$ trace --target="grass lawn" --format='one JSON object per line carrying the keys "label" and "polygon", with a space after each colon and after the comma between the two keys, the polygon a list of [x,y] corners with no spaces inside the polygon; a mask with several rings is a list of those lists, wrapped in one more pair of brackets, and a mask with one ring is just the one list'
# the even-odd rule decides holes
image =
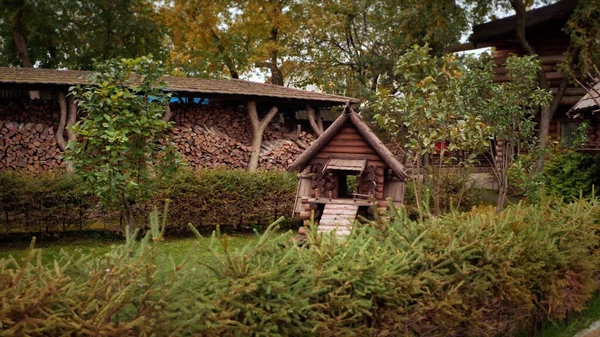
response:
{"label": "grass lawn", "polygon": [[[88,238],[65,238],[36,244],[36,248],[42,249],[42,259],[45,263],[49,263],[55,260],[60,254],[61,250],[72,251],[79,248],[83,253],[88,253],[100,255],[107,253],[112,246],[124,243],[113,238],[93,237]],[[157,242],[159,251],[166,256],[171,255],[176,262],[182,261],[181,260],[189,250],[194,248],[194,244],[198,242],[196,249],[195,255],[206,263],[215,259],[209,250],[210,240],[212,239],[208,236],[202,239],[192,238],[183,238],[167,239],[163,242]],[[18,261],[27,255],[28,247],[27,242],[17,242],[12,244],[0,246],[0,259],[12,256]],[[248,244],[258,240],[258,234],[237,234],[235,235],[227,235],[229,239],[229,247],[232,249],[241,248]],[[216,244],[215,247],[218,252],[222,251],[221,245]]]}

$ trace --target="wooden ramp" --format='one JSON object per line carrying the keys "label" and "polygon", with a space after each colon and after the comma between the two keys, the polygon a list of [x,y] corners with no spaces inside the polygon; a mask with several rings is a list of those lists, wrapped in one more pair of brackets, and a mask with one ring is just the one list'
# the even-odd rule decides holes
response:
{"label": "wooden ramp", "polygon": [[326,204],[317,228],[317,232],[325,232],[336,231],[336,235],[349,235],[352,229],[353,223],[357,215],[359,205],[350,203],[346,204],[336,203],[329,203],[331,204]]}

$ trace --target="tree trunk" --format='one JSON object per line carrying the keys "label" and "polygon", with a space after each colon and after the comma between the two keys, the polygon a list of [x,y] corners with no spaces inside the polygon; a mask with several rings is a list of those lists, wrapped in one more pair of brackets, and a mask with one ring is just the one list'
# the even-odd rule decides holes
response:
{"label": "tree trunk", "polygon": [[253,130],[252,150],[250,160],[248,164],[248,171],[255,171],[258,167],[263,135],[266,128],[278,111],[277,107],[272,107],[271,109],[263,119],[262,121],[258,118],[258,113],[255,101],[251,101],[247,103],[248,112]]}
{"label": "tree trunk", "polygon": [[135,227],[133,213],[132,208],[130,203],[126,198],[124,193],[122,193],[121,198],[122,198],[123,208],[125,213],[125,217],[127,225],[127,229],[126,229],[128,237],[132,237],[134,230]]}
{"label": "tree trunk", "polygon": [[[565,75],[562,81],[558,91],[554,97],[550,106],[541,109],[540,118],[539,131],[538,148],[540,155],[536,163],[536,171],[540,173],[543,168],[545,158],[544,153],[548,144],[549,130],[550,122],[565,92],[567,84],[567,79]],[[526,6],[523,0],[510,0],[511,5],[515,11],[517,20],[516,33],[517,39],[521,47],[527,55],[536,55],[536,52],[526,38]],[[540,88],[549,91],[551,88],[546,78],[544,70],[541,67],[538,72],[538,82]]]}
{"label": "tree trunk", "polygon": [[172,112],[170,108],[170,102],[167,102],[165,106],[165,114],[163,115],[162,120],[164,122],[169,122],[172,117]]}
{"label": "tree trunk", "polygon": [[314,132],[319,136],[324,132],[322,119],[320,113],[316,112],[315,111],[308,103],[306,106],[307,116],[310,124]]}
{"label": "tree trunk", "polygon": [[[18,54],[21,61],[22,67],[27,68],[33,68],[34,64],[30,56],[27,42],[25,38],[25,31],[23,22],[25,14],[22,8],[15,14],[14,21],[11,26],[11,34]],[[40,99],[39,91],[29,91],[30,99]]]}
{"label": "tree trunk", "polygon": [[543,168],[545,159],[545,150],[547,146],[549,139],[549,133],[550,123],[563,95],[565,93],[568,81],[566,75],[562,80],[558,90],[553,99],[549,107],[545,108],[542,108],[540,116],[538,148],[540,149],[539,153],[539,157],[536,162],[536,172],[541,172]]}
{"label": "tree trunk", "polygon": [[76,141],[76,135],[74,131],[69,128],[75,124],[77,120],[77,106],[75,102],[73,97],[72,96],[68,98],[68,105],[67,128],[66,132],[67,134],[67,138],[69,142]]}
{"label": "tree trunk", "polygon": [[59,123],[55,135],[55,139],[57,144],[61,151],[64,151],[66,147],[66,143],[64,137],[64,133],[67,120],[67,103],[66,96],[62,91],[58,95],[58,99],[60,108],[60,112]]}

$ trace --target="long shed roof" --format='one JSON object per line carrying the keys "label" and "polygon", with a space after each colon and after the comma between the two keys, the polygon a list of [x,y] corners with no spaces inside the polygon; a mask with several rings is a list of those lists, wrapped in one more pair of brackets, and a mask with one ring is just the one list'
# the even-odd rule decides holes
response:
{"label": "long shed roof", "polygon": [[[336,95],[309,91],[242,80],[224,80],[187,77],[164,76],[164,80],[167,85],[165,90],[177,92],[244,96],[265,97],[301,101],[314,101],[324,105],[340,105],[349,101],[353,103],[359,103],[359,99]],[[88,77],[93,73],[89,71],[59,70],[36,68],[16,68],[0,67],[0,84],[11,85],[18,85],[31,87],[33,91],[35,86],[68,86],[89,84]]]}

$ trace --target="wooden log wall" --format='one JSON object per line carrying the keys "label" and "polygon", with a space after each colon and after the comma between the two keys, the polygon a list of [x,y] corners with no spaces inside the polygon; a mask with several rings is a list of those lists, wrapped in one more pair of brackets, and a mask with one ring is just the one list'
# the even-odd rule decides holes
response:
{"label": "wooden log wall", "polygon": [[[547,79],[553,92],[556,93],[561,82],[564,76],[557,67],[563,58],[563,54],[567,49],[569,42],[567,36],[558,38],[535,40],[529,41],[538,55]],[[499,82],[503,82],[508,81],[508,71],[505,65],[507,59],[510,54],[523,55],[517,42],[510,43],[500,44],[494,51],[492,55],[493,61],[496,65],[494,81]],[[560,102],[561,105],[571,106],[577,103],[585,94],[585,90],[570,82]]]}
{"label": "wooden log wall", "polygon": [[[172,120],[176,124],[170,135],[182,155],[193,168],[208,167],[245,168],[249,160],[250,152],[251,131],[246,109],[193,104],[172,104]],[[0,170],[11,169],[25,169],[32,172],[41,172],[63,166],[61,158],[62,152],[57,146],[55,135],[58,126],[60,107],[56,100],[20,100],[2,99],[0,103]],[[265,132],[259,164],[261,168],[283,170],[307,147],[314,141],[315,137],[307,132],[290,131],[276,123],[271,123]]]}
{"label": "wooden log wall", "polygon": [[[361,194],[374,195],[377,200],[383,199],[385,169],[389,168],[380,156],[366,141],[353,124],[348,123],[317,153],[311,163],[314,173],[316,168],[317,173],[321,170],[322,166],[329,158],[350,159],[367,159],[367,167],[357,181],[358,193]],[[327,190],[325,177],[319,177],[323,182],[319,184],[319,181],[313,182],[313,196],[322,196],[329,197],[329,195],[323,195],[319,188]],[[336,197],[335,190],[332,197]]]}

